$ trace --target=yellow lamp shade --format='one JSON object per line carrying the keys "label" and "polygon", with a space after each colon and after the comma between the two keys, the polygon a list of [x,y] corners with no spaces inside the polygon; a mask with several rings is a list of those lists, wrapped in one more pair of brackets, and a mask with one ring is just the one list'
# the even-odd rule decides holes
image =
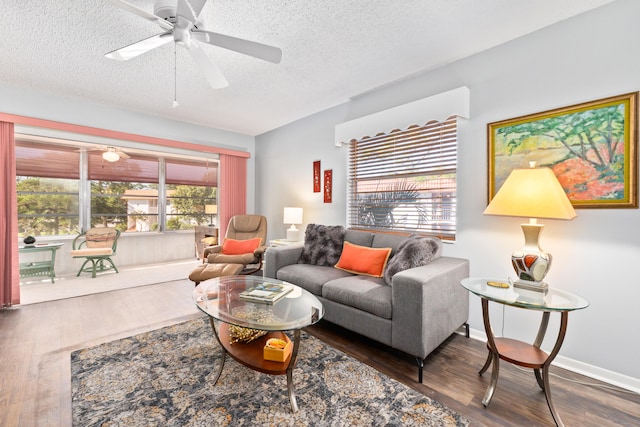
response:
{"label": "yellow lamp shade", "polygon": [[485,210],[483,214],[521,217],[571,220],[577,215],[565,192],[552,170],[546,167],[538,168],[514,169]]}

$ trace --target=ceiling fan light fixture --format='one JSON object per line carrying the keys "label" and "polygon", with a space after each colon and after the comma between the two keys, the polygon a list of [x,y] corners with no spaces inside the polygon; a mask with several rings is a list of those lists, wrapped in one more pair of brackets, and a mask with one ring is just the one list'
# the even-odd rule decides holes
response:
{"label": "ceiling fan light fixture", "polygon": [[105,151],[102,155],[103,159],[109,162],[115,162],[119,160],[120,158],[119,154],[117,152],[109,150],[110,151]]}

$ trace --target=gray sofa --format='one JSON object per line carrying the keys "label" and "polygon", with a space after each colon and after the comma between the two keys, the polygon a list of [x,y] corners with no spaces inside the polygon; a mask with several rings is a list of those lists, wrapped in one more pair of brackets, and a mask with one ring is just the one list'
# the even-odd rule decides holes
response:
{"label": "gray sofa", "polygon": [[[309,252],[308,226],[305,236],[305,246],[289,246],[271,247],[266,251],[264,271],[264,277],[276,278],[295,284],[314,294],[323,304],[325,311],[324,319],[411,355],[415,356],[418,367],[418,381],[422,382],[424,358],[463,325],[468,337],[468,293],[460,284],[461,280],[469,276],[469,262],[465,259],[437,256],[426,264],[397,272],[390,280],[391,287],[382,278],[350,273],[333,267],[335,259],[323,265],[312,265],[304,262],[303,250]],[[409,238],[405,236],[345,230],[343,240],[357,245],[378,248],[393,248],[386,268],[389,268],[399,248],[406,254],[408,248],[400,246]]]}

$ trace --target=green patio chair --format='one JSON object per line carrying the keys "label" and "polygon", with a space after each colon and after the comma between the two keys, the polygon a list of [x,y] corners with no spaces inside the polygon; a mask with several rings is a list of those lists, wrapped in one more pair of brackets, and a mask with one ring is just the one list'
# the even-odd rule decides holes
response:
{"label": "green patio chair", "polygon": [[[117,241],[120,235],[120,231],[114,228],[102,227],[96,227],[88,230],[78,235],[73,242],[71,254],[73,258],[86,258],[79,271],[77,276],[84,272],[92,272],[92,278],[96,278],[96,273],[114,269],[117,274],[118,271],[111,257],[116,254]],[[88,263],[92,264],[88,267],[86,267]]]}

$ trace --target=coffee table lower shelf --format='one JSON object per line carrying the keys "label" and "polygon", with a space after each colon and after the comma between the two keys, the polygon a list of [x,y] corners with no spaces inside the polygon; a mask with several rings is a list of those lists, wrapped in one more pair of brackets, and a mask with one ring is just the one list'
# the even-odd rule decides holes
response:
{"label": "coffee table lower shelf", "polygon": [[287,359],[283,362],[265,360],[263,356],[263,350],[267,340],[271,338],[277,338],[282,339],[286,337],[285,333],[281,331],[272,331],[248,343],[231,343],[229,331],[229,324],[220,321],[217,330],[214,319],[211,316],[209,319],[215,336],[223,350],[222,360],[213,383],[216,384],[223,370],[225,359],[227,354],[239,363],[253,370],[270,375],[287,375],[287,388],[293,414],[298,411],[298,407],[294,391],[292,377],[292,373],[296,363],[298,349],[300,338],[300,329],[294,330],[293,350]]}
{"label": "coffee table lower shelf", "polygon": [[248,343],[237,343],[231,344],[229,332],[229,324],[221,323],[218,332],[220,338],[221,344],[226,352],[236,361],[252,369],[266,374],[275,375],[283,375],[287,373],[287,369],[291,360],[291,355],[283,362],[270,361],[263,358],[263,349],[268,339],[273,338],[285,339],[285,332],[271,332]]}

